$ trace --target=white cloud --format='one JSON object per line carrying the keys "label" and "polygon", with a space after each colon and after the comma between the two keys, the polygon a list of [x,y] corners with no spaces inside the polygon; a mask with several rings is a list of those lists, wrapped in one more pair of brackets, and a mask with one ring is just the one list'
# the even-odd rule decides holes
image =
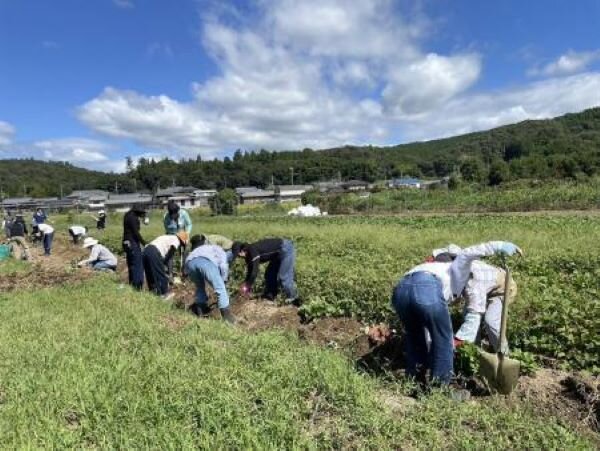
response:
{"label": "white cloud", "polygon": [[405,67],[398,67],[393,69],[389,82],[383,92],[383,101],[386,107],[392,114],[400,116],[422,115],[444,103],[459,93],[463,92],[478,79],[481,69],[481,64],[479,56],[474,54],[469,54],[447,57],[432,53],[423,58]]}
{"label": "white cloud", "polygon": [[35,141],[14,143],[8,149],[12,157],[21,158],[28,157],[51,161],[63,161],[71,163],[75,166],[98,170],[121,172],[125,170],[125,163],[124,158],[117,157],[116,149],[112,145],[96,140],[85,138],[61,138]]}
{"label": "white cloud", "polygon": [[15,132],[15,128],[10,124],[4,121],[0,121],[0,149],[11,144],[13,140]]}
{"label": "white cloud", "polygon": [[[209,13],[205,18],[202,43],[222,71],[220,75],[193,86],[194,98],[187,102],[178,102],[164,95],[146,96],[132,91],[109,88],[79,108],[78,118],[93,129],[108,136],[130,139],[143,146],[158,149],[175,149],[185,155],[197,153],[210,157],[238,147],[251,148],[290,149],[306,147],[327,147],[349,142],[357,143],[379,141],[385,138],[386,129],[375,121],[384,121],[380,99],[382,86],[390,85],[385,107],[396,108],[395,101],[415,114],[418,108],[430,108],[439,99],[448,99],[465,89],[477,78],[479,71],[478,57],[471,55],[444,56],[421,54],[416,41],[421,28],[421,21],[410,24],[395,12],[391,1],[329,0],[298,2],[277,0],[261,3],[259,24],[245,24],[234,14],[233,25]],[[418,77],[406,78],[392,68],[403,64],[414,64],[414,71],[441,70],[448,74],[432,74],[426,90],[421,90],[419,96],[403,95],[403,90],[414,92],[423,81]],[[365,90],[360,96],[353,91],[358,86]]]}
{"label": "white cloud", "polygon": [[414,139],[427,139],[488,128],[528,118],[550,117],[600,104],[599,73],[590,73],[572,77],[557,78],[492,93],[472,93],[482,71],[482,56],[470,51],[443,54],[427,52],[421,39],[428,27],[428,21],[420,17],[407,19],[408,15],[398,10],[399,3],[391,0],[307,0],[300,2],[289,0],[258,0],[257,9],[245,17],[230,6],[209,12],[204,8],[202,44],[219,69],[218,75],[192,85],[192,97],[184,102],[162,95],[145,95],[135,91],[107,87],[97,96],[79,107],[77,115],[84,124],[103,135],[132,141],[138,145],[175,158],[198,154],[207,159],[237,148],[273,150],[328,147],[351,143],[389,144]]}
{"label": "white cloud", "polygon": [[133,0],[113,0],[113,3],[118,7],[124,9],[129,9],[134,8],[134,4]]}
{"label": "white cloud", "polygon": [[600,50],[577,52],[571,50],[565,54],[559,56],[556,60],[552,61],[541,67],[534,67],[527,73],[532,76],[559,76],[572,74],[586,70],[592,63],[600,60]]}
{"label": "white cloud", "polygon": [[539,81],[523,87],[492,93],[472,95],[454,99],[425,117],[403,123],[403,131],[408,140],[417,140],[438,138],[488,129],[529,119],[543,119],[555,117],[569,112],[578,111],[600,105],[600,73],[587,73],[566,77]]}

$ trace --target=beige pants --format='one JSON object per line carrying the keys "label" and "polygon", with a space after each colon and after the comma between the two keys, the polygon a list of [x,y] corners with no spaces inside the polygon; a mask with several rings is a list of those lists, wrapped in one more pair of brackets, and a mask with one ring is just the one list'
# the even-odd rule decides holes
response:
{"label": "beige pants", "polygon": [[28,245],[24,237],[10,237],[9,241],[11,248],[12,255],[18,260],[30,260],[30,254]]}

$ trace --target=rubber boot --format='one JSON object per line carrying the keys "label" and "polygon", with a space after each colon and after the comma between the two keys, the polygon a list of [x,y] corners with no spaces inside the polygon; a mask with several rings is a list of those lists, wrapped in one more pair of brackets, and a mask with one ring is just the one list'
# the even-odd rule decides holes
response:
{"label": "rubber boot", "polygon": [[232,313],[229,307],[225,307],[227,308],[222,308],[220,309],[221,315],[223,320],[231,324],[235,324],[236,323],[236,319]]}
{"label": "rubber boot", "polygon": [[196,316],[201,317],[208,317],[210,313],[211,310],[209,306],[204,304],[201,305],[197,304],[193,304],[189,309],[190,312]]}

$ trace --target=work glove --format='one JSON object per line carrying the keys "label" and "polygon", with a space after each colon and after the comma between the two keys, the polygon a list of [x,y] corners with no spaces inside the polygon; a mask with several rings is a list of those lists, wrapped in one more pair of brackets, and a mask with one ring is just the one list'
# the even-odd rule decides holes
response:
{"label": "work glove", "polygon": [[249,297],[251,294],[251,289],[250,285],[246,283],[242,283],[239,289],[240,296],[241,295],[245,297]]}
{"label": "work glove", "polygon": [[510,242],[500,242],[499,248],[497,250],[499,253],[504,254],[511,256],[517,254],[521,256],[523,256],[523,252],[522,251],[519,247],[514,244]]}

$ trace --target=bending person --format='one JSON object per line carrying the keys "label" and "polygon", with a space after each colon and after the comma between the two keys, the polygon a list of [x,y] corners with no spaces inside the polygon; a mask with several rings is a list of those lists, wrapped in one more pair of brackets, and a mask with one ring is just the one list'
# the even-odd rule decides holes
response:
{"label": "bending person", "polygon": [[68,228],[68,230],[73,242],[73,244],[78,244],[79,240],[83,238],[87,235],[88,229],[89,228],[82,226],[78,225],[74,225]]}
{"label": "bending person", "polygon": [[268,263],[265,273],[265,285],[262,297],[271,300],[275,299],[281,286],[286,297],[286,303],[299,306],[301,302],[298,295],[294,279],[295,265],[295,250],[293,244],[290,240],[278,238],[270,238],[261,240],[251,244],[235,242],[232,249],[234,259],[238,255],[245,259],[247,267],[247,273],[245,281],[240,288],[242,294],[249,295],[257,277],[260,263]]}
{"label": "bending person", "polygon": [[206,291],[206,282],[212,287],[216,295],[219,309],[221,313],[222,319],[230,323],[235,323],[235,318],[231,312],[229,306],[229,297],[225,285],[227,281],[229,268],[227,258],[223,249],[216,245],[210,244],[206,244],[205,239],[197,234],[191,239],[192,251],[188,256],[185,262],[185,274],[194,282],[196,287],[195,302],[190,308],[191,312],[198,316],[205,316],[209,314],[208,297]]}
{"label": "bending person", "polygon": [[143,251],[143,265],[149,290],[153,291],[158,295],[167,300],[172,297],[169,287],[169,279],[167,269],[169,264],[178,249],[186,247],[188,239],[187,233],[182,231],[174,235],[166,235],[160,236],[151,242]]}
{"label": "bending person", "polygon": [[[469,280],[473,262],[482,257],[500,254],[513,255],[522,251],[515,245],[508,242],[492,241],[458,251],[454,260],[445,262],[437,261],[424,263],[413,268],[404,275],[393,291],[392,304],[405,328],[406,374],[424,383],[427,370],[431,369],[431,378],[441,384],[448,384],[453,374],[453,333],[448,304],[462,293]],[[426,340],[426,330],[431,338],[431,344],[429,348]]]}
{"label": "bending person", "polygon": [[[464,342],[475,343],[480,341],[482,332],[486,332],[491,348],[497,350],[499,342],[502,304],[505,298],[509,304],[513,302],[517,294],[517,286],[511,275],[508,282],[508,293],[505,292],[506,273],[504,269],[480,260],[474,260],[471,266],[471,273],[467,283],[462,293],[462,297],[465,301],[464,317],[462,325],[454,336],[454,346],[459,348]],[[449,245],[448,247],[434,250],[432,256],[435,261],[453,261],[461,250],[459,246]],[[501,347],[502,352],[508,353],[508,343],[504,342]]]}

